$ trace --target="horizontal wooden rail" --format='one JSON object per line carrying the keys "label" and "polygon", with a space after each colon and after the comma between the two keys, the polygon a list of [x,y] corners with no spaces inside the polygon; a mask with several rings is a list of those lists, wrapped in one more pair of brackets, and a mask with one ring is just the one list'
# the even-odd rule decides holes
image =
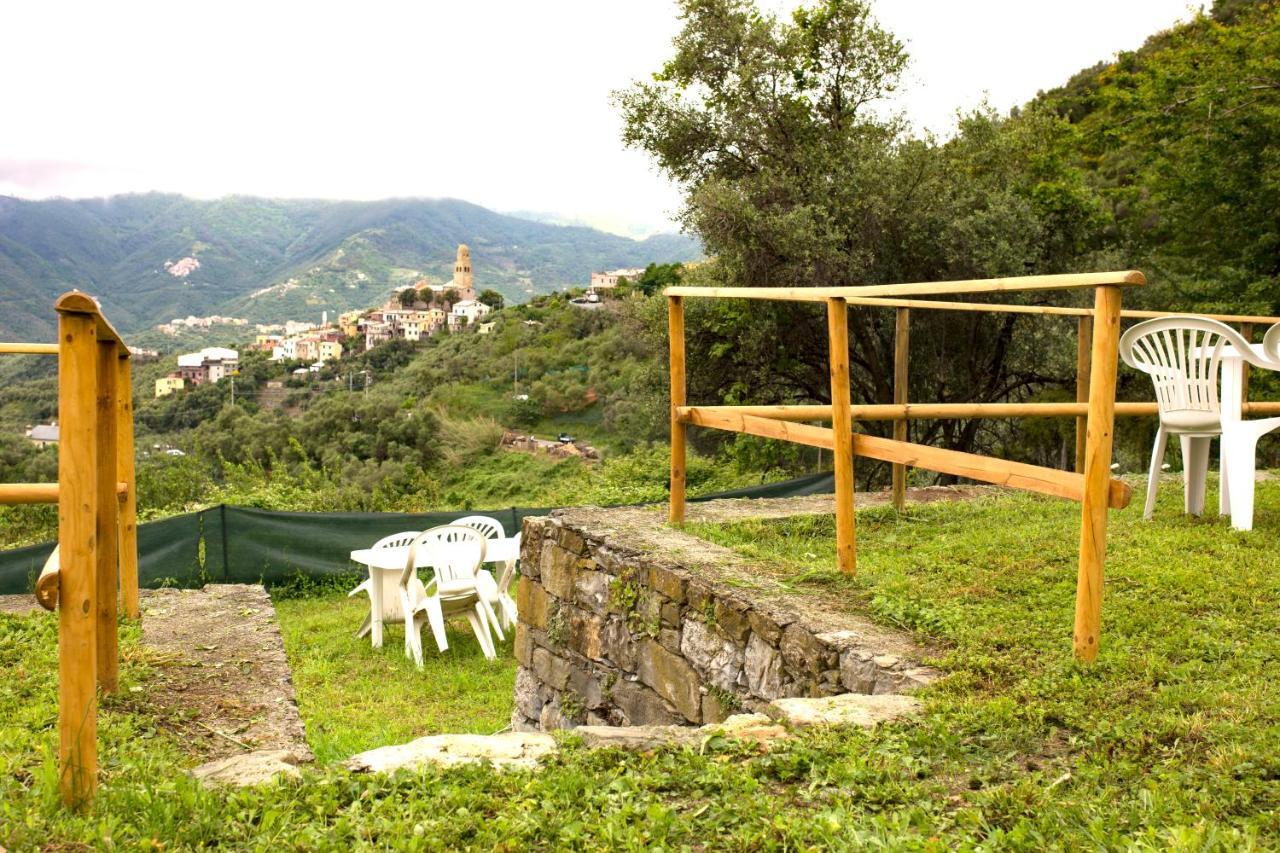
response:
{"label": "horizontal wooden rail", "polygon": [[[852,406],[851,411],[853,420],[872,421],[974,419],[1001,419],[1047,417],[1078,417],[1087,413],[1087,403],[1062,402],[1058,403],[910,404],[877,404]],[[802,422],[831,420],[830,405],[812,404],[797,405],[707,406],[678,407],[677,413],[683,420],[694,412],[714,413],[729,412],[784,421]],[[1158,410],[1155,402],[1121,402],[1116,404],[1116,416],[1155,416]],[[1244,403],[1243,414],[1280,415],[1280,401]]]}
{"label": "horizontal wooden rail", "polygon": [[[1084,494],[1084,479],[1082,474],[986,457],[969,453],[932,447],[857,433],[852,437],[855,455],[939,472],[1080,501]],[[830,428],[790,422],[720,409],[711,412],[708,407],[685,407],[685,423],[743,433],[834,450],[834,434]],[[1131,498],[1131,488],[1124,482],[1112,479],[1108,491],[1108,506],[1119,509],[1127,506]]]}
{"label": "horizontal wooden rail", "polygon": [[[846,297],[847,304],[871,307],[958,311],[969,312],[1010,313],[1043,316],[1092,317],[1093,309],[1061,306],[1035,305],[1016,305],[995,303],[958,302],[937,300],[903,299],[865,297]],[[1120,315],[1123,320],[1143,320],[1191,314],[1225,323],[1243,323],[1268,325],[1280,323],[1280,317],[1259,315],[1211,314],[1196,312],[1182,312],[1139,310],[1123,310]]]}
{"label": "horizontal wooden rail", "polygon": [[[33,504],[48,504],[57,503],[59,499],[59,485],[55,483],[19,483],[17,484],[0,484],[0,505]],[[116,489],[117,499],[122,501],[127,498],[129,491],[128,482],[118,482]]]}
{"label": "horizontal wooden rail", "polygon": [[56,311],[65,314],[80,314],[92,316],[95,321],[96,339],[101,342],[114,341],[118,346],[119,358],[125,359],[130,357],[130,353],[123,339],[103,315],[99,303],[92,297],[80,291],[70,291],[57,299],[54,306]]}
{"label": "horizontal wooden rail", "polygon": [[1051,275],[939,282],[922,282],[880,285],[825,287],[719,287],[675,286],[664,289],[666,296],[732,298],[764,300],[825,302],[832,298],[851,300],[865,297],[932,296],[963,294],[1081,289],[1102,286],[1139,286],[1145,284],[1145,276],[1139,270],[1095,273]]}
{"label": "horizontal wooden rail", "polygon": [[22,343],[10,343],[0,342],[0,354],[25,354],[48,355],[57,355],[59,350],[58,344]]}
{"label": "horizontal wooden rail", "polygon": [[59,597],[60,566],[59,547],[55,546],[45,563],[36,584],[35,596],[40,606],[49,611],[56,610]]}

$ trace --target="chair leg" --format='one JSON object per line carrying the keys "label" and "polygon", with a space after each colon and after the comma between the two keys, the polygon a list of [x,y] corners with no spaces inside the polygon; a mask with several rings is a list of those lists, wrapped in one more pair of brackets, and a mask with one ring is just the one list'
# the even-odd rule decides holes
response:
{"label": "chair leg", "polygon": [[1184,474],[1184,509],[1189,514],[1198,516],[1203,515],[1209,451],[1211,438],[1204,436],[1188,436],[1184,435],[1180,437],[1183,452]]}
{"label": "chair leg", "polygon": [[1229,477],[1229,442],[1224,435],[1220,438],[1219,453],[1219,516],[1229,516],[1231,512]]}
{"label": "chair leg", "polygon": [[372,615],[368,615],[365,619],[356,635],[357,639],[361,639],[370,634],[372,629]]}
{"label": "chair leg", "polygon": [[500,614],[504,628],[509,630],[515,625],[517,618],[517,610],[514,600],[505,592],[499,594],[500,610]]}
{"label": "chair leg", "polygon": [[481,608],[485,616],[488,623],[492,628],[493,632],[496,633],[500,641],[505,641],[505,636],[502,630],[498,617],[491,604],[485,598],[480,598],[477,606]]}
{"label": "chair leg", "polygon": [[439,651],[444,652],[448,650],[448,641],[442,607],[439,599],[433,596],[425,601],[426,615],[431,628]]}
{"label": "chair leg", "polygon": [[1143,519],[1152,520],[1161,470],[1167,446],[1168,434],[1161,425],[1157,432],[1154,444],[1148,480],[1148,484]]}
{"label": "chair leg", "polygon": [[485,657],[491,660],[496,658],[496,654],[493,648],[491,638],[488,631],[487,622],[483,612],[478,605],[467,612],[467,618],[470,624]]}
{"label": "chair leg", "polygon": [[1231,523],[1235,529],[1245,531],[1253,530],[1254,483],[1256,444],[1259,437],[1253,430],[1247,428],[1223,431],[1223,445],[1229,445],[1226,462],[1229,467],[1228,481],[1230,489]]}

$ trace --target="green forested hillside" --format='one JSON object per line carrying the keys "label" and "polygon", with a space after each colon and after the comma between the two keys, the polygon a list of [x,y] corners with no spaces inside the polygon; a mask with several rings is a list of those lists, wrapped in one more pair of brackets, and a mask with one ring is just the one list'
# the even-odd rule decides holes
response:
{"label": "green forested hillside", "polygon": [[[125,332],[181,316],[216,313],[269,322],[366,306],[383,298],[389,287],[423,275],[440,280],[449,278],[457,244],[471,245],[477,282],[515,300],[586,281],[593,269],[695,259],[700,253],[695,240],[669,234],[639,241],[580,227],[564,227],[521,220],[458,200],[398,199],[366,203],[233,197],[208,202],[163,193],[98,199],[30,201],[0,196],[0,336],[48,336],[52,331],[51,299],[68,288],[78,287],[100,296],[109,316]],[[164,265],[195,257],[200,266],[183,278],[168,274]]]}

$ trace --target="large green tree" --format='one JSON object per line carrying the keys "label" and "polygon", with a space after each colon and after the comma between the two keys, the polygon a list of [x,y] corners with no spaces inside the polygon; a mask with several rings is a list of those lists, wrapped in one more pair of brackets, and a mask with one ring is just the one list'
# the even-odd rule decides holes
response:
{"label": "large green tree", "polygon": [[[984,111],[963,119],[955,139],[945,144],[912,137],[885,100],[895,90],[907,59],[900,43],[876,23],[863,2],[828,0],[800,8],[786,21],[764,13],[745,0],[684,0],[674,56],[654,77],[616,96],[626,122],[625,140],[648,153],[684,190],[683,224],[700,237],[715,261],[690,272],[689,281],[756,286],[852,285],[1056,272],[1087,266],[1106,216],[1098,197],[1070,156],[1076,131],[1062,118],[1038,110],[1009,120]],[[829,400],[824,319],[809,305],[723,302],[693,305],[690,322],[691,393],[698,399],[765,402]],[[914,319],[912,397],[921,400],[997,400],[1032,395],[1065,375],[1065,328],[1054,332],[1011,316],[923,313]],[[892,317],[884,310],[852,310],[851,354],[855,401],[888,402],[892,394]],[[913,426],[918,438],[970,449],[982,439],[978,422]]]}

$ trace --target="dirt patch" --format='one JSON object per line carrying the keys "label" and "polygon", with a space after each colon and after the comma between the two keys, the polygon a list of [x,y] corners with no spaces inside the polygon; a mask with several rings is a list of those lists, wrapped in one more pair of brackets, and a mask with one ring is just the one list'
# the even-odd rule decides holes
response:
{"label": "dirt patch", "polygon": [[209,585],[200,590],[147,590],[142,593],[143,640],[147,662],[157,671],[139,697],[164,725],[177,734],[185,750],[203,762],[256,750],[287,749],[303,760],[313,760],[297,707],[290,671],[272,603],[263,587],[254,585]]}
{"label": "dirt patch", "polygon": [[[777,519],[801,515],[833,514],[835,510],[834,495],[827,494],[787,498],[758,499],[754,498],[721,499],[703,502],[691,502],[686,505],[686,521],[693,522],[723,523],[756,519]],[[968,499],[997,494],[1002,491],[998,486],[930,486],[906,490],[907,504]],[[855,507],[864,508],[888,505],[891,501],[891,493],[887,491],[874,492],[860,492],[855,495]],[[666,506],[662,505],[653,511],[665,520]]]}
{"label": "dirt patch", "polygon": [[33,594],[22,594],[20,595],[0,595],[0,613],[22,616],[43,611],[37,603]]}

